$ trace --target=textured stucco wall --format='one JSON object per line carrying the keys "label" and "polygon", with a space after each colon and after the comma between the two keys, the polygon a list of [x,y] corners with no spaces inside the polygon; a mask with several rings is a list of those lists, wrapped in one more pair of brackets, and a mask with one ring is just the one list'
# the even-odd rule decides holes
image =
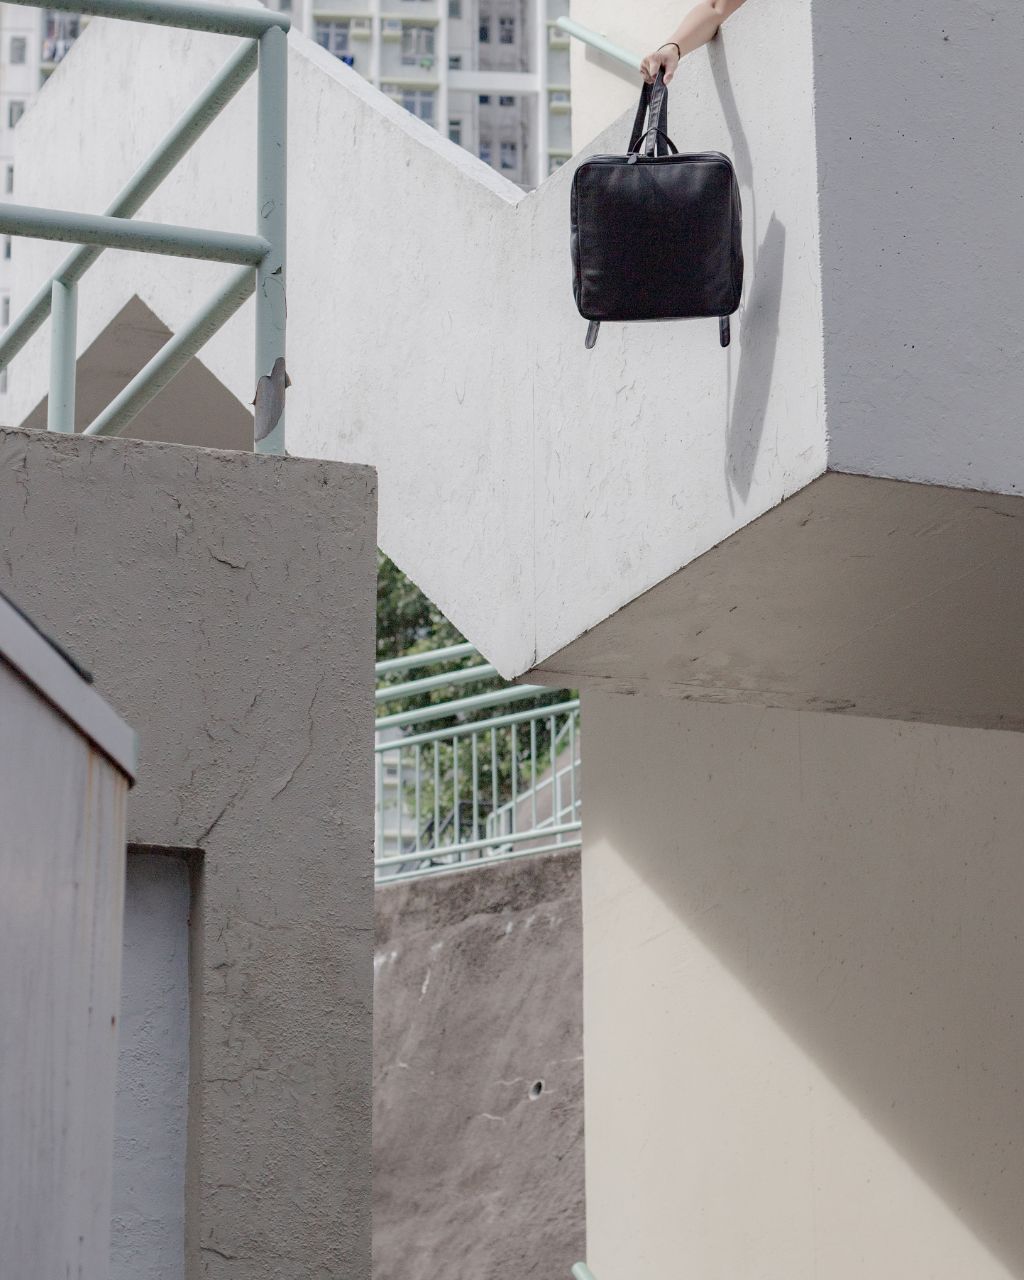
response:
{"label": "textured stucco wall", "polygon": [[483,869],[378,888],[376,896],[373,1280],[479,1280],[494,1277],[565,1278],[584,1250],[582,1011],[582,950],[578,853],[514,861]]}
{"label": "textured stucco wall", "polygon": [[[696,62],[685,92],[673,98],[673,132],[681,147],[721,147],[736,156],[746,209],[747,291],[732,353],[721,351],[714,322],[606,327],[594,352],[583,350],[585,328],[572,302],[568,234],[571,164],[529,196],[375,92],[363,79],[298,34],[290,39],[290,447],[301,453],[371,462],[381,474],[380,544],[506,673],[522,671],[818,475],[825,464],[815,162],[808,13],[798,6],[738,25],[735,39]],[[94,21],[19,126],[18,199],[99,210],[233,48],[231,41]],[[143,212],[146,217],[248,230],[252,227],[252,95],[232,106]],[[208,265],[108,253],[81,292],[81,348],[105,327],[135,291],[171,329],[188,316],[224,273]],[[204,351],[204,361],[246,404],[252,399],[251,315],[248,308]],[[13,370],[11,422],[44,393],[48,349],[44,334]],[[18,298],[26,296],[58,256],[53,247],[20,241],[15,248]],[[131,113],[110,86],[121,80],[169,88],[134,100]],[[60,164],[35,164],[59,136],[72,146]],[[622,150],[629,125],[623,119],[596,146]],[[769,73],[786,55],[787,75]]]}
{"label": "textured stucco wall", "polygon": [[185,858],[161,853],[131,851],[127,862],[115,1128],[110,1280],[185,1280],[185,1187],[189,1051],[188,928],[190,901],[190,867]]}
{"label": "textured stucco wall", "polygon": [[366,744],[371,741],[375,578],[375,477],[364,467],[8,430],[0,433],[0,582],[96,673],[97,687],[141,734],[140,779],[127,815],[130,841],[205,850],[194,906],[186,1266],[188,1280],[279,1280],[284,1274],[366,1276],[369,1266],[372,885],[372,772]]}
{"label": "textured stucco wall", "polygon": [[589,1261],[600,1280],[689,1275],[715,1280],[865,1280],[1009,1280],[1024,1271],[1024,1111],[1024,1024],[1018,1014],[1024,974],[1021,928],[1024,738],[1017,734],[585,693],[587,808],[583,865]]}

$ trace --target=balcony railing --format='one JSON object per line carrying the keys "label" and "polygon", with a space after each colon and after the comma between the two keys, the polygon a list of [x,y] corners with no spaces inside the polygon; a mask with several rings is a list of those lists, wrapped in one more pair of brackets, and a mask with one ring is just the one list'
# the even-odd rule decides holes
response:
{"label": "balcony railing", "polygon": [[[51,431],[74,432],[78,284],[106,247],[221,261],[239,266],[209,303],[171,338],[85,430],[88,435],[119,435],[252,294],[256,294],[256,402],[255,449],[268,453],[284,453],[286,174],[287,106],[287,17],[269,11],[179,0],[22,0],[28,6],[244,37],[248,39],[101,216],[0,203],[0,233],[69,242],[78,245],[0,338],[0,371],[5,369],[47,319],[51,319],[51,360],[47,426]],[[134,215],[233,97],[258,69],[257,134],[256,235],[251,236],[134,221]]]}
{"label": "balcony railing", "polygon": [[[502,686],[494,668],[479,661],[472,645],[461,645],[378,664],[377,704],[385,713],[376,720],[376,873],[378,882],[445,872],[580,846],[581,817],[579,701],[574,696],[535,686]],[[448,699],[467,685],[479,691]],[[424,673],[411,680],[400,679],[408,672]]]}

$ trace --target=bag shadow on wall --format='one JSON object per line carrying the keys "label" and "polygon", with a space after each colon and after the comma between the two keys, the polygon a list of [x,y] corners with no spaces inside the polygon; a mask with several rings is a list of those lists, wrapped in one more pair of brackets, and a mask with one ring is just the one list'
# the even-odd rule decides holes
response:
{"label": "bag shadow on wall", "polygon": [[726,422],[726,482],[730,493],[745,501],[750,491],[763,434],[765,414],[769,400],[778,341],[786,239],[785,227],[773,213],[762,241],[759,237],[753,158],[734,91],[727,58],[727,40],[720,36],[708,46],[709,63],[724,119],[729,131],[732,156],[747,212],[754,252],[748,263],[748,292],[742,307],[740,329],[743,336],[735,385]]}
{"label": "bag shadow on wall", "polygon": [[726,478],[729,489],[745,501],[750,491],[762,439],[766,412],[771,392],[774,366],[778,342],[786,242],[785,226],[773,214],[756,256],[751,290],[742,313],[742,343],[736,380],[727,422]]}

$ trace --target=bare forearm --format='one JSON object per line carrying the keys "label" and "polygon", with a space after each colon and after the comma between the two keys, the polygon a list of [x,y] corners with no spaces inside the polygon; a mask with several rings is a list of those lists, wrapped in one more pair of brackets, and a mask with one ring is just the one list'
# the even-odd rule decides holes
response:
{"label": "bare forearm", "polygon": [[714,38],[725,19],[740,6],[735,0],[706,0],[689,12],[669,39],[680,47],[680,56],[685,56],[706,44]]}
{"label": "bare forearm", "polygon": [[641,65],[641,71],[647,83],[653,83],[659,71],[663,71],[666,84],[671,82],[682,58],[712,40],[725,20],[742,6],[745,0],[705,0],[689,12],[666,43],[645,57]]}

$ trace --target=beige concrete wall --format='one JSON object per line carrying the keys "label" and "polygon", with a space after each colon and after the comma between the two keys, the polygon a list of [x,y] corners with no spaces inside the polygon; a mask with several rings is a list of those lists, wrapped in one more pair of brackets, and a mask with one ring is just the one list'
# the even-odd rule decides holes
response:
{"label": "beige concrete wall", "polygon": [[1024,980],[1023,738],[1017,734],[608,695],[584,695],[587,731],[584,896],[586,1102],[589,1255],[598,1280],[691,1276],[719,1280],[992,1280],[1024,1274],[1024,1022],[1019,1009]]}

